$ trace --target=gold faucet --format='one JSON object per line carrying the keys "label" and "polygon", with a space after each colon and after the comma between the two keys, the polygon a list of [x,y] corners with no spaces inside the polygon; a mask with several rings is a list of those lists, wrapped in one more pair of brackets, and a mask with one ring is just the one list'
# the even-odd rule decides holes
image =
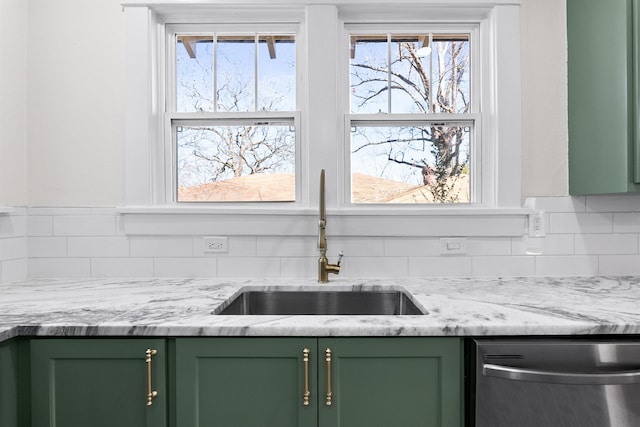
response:
{"label": "gold faucet", "polygon": [[326,255],[327,250],[326,229],[325,189],[325,170],[322,168],[320,176],[320,190],[318,234],[318,249],[320,252],[320,257],[318,261],[318,283],[328,283],[329,281],[328,277],[329,273],[335,274],[339,274],[340,270],[340,265],[343,255],[342,250],[339,254],[338,260],[336,264],[330,264]]}

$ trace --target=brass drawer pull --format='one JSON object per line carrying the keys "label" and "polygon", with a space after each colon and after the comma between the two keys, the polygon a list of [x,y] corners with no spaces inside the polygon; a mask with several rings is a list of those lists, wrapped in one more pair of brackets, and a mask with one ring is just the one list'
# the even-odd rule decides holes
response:
{"label": "brass drawer pull", "polygon": [[146,405],[150,407],[153,403],[153,399],[158,395],[157,391],[153,390],[152,383],[152,357],[157,354],[157,350],[153,349],[147,349],[146,352],[147,377],[147,401]]}
{"label": "brass drawer pull", "polygon": [[307,347],[303,351],[304,375],[304,382],[303,405],[307,407],[310,403],[310,399],[309,378],[309,361],[310,351]]}
{"label": "brass drawer pull", "polygon": [[326,360],[327,383],[326,400],[326,406],[332,406],[332,400],[331,377],[331,370],[332,352],[330,348],[327,348],[325,352]]}

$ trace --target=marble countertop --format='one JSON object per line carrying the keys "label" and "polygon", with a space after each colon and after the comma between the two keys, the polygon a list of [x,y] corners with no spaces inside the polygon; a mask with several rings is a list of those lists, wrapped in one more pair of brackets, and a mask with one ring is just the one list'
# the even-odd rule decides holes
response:
{"label": "marble countertop", "polygon": [[[185,279],[66,279],[34,280],[0,285],[0,341],[18,336],[456,336],[555,335],[640,334],[640,277],[572,277],[568,278],[392,279],[336,279],[328,285],[319,285],[312,279],[298,280],[273,279],[255,280]],[[261,289],[270,287],[312,289],[405,289],[427,314],[423,316],[223,316],[216,314],[228,300],[244,289]]]}

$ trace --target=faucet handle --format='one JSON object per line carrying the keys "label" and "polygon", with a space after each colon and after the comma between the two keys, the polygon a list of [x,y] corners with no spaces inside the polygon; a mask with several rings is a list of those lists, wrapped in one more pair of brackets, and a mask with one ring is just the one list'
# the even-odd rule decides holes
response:
{"label": "faucet handle", "polygon": [[343,258],[344,254],[344,253],[342,250],[339,252],[337,264],[335,265],[340,266],[342,258]]}

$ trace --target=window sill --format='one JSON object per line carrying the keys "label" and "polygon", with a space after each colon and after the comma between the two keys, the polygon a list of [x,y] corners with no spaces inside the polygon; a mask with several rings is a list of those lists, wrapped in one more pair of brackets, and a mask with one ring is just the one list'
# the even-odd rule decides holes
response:
{"label": "window sill", "polygon": [[[455,209],[451,208],[433,209],[406,209],[346,208],[346,209],[327,209],[327,234],[335,236],[360,236],[403,237],[437,236],[517,237],[527,233],[528,216],[533,212],[529,209]],[[124,233],[128,235],[232,235],[285,236],[312,236],[317,234],[317,209],[303,208],[274,208],[190,206],[119,207]]]}

